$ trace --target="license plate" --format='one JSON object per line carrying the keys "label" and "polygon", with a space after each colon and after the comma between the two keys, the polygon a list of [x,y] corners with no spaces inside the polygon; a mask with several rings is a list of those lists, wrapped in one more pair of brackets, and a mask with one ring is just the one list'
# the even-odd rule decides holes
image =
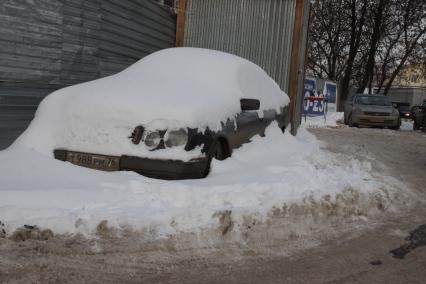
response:
{"label": "license plate", "polygon": [[77,165],[89,168],[107,171],[119,171],[120,157],[102,155],[92,154],[77,152],[67,151],[67,161]]}

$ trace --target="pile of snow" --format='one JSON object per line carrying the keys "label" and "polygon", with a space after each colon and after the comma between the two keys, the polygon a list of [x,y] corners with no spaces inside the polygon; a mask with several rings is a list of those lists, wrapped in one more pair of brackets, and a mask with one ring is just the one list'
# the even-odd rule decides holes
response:
{"label": "pile of snow", "polygon": [[[264,114],[261,110],[274,109],[279,113],[281,108],[289,103],[288,97],[270,77],[258,66],[242,58],[222,52],[195,48],[173,48],[160,51],[148,56],[116,75],[58,90],[47,97],[39,106],[35,118],[28,129],[17,141],[14,145],[34,149],[38,152],[52,156],[53,150],[58,148],[109,155],[131,155],[143,157],[151,157],[165,152],[161,151],[150,152],[141,145],[133,145],[128,138],[136,126],[144,125],[146,129],[169,130],[184,127],[218,130],[221,126],[221,122],[233,117],[240,112],[240,98],[260,99],[260,115]],[[187,159],[194,158],[200,155],[199,151],[193,151]],[[167,153],[169,159],[177,153]]]}
{"label": "pile of snow", "polygon": [[303,118],[302,116],[302,125],[303,125],[308,128],[321,128],[334,127],[338,127],[343,125],[344,116],[344,112],[329,112],[324,116],[320,116],[306,117],[306,121],[304,116]]}
{"label": "pile of snow", "polygon": [[108,220],[109,224],[116,226],[130,226],[136,229],[151,228],[160,236],[180,232],[196,232],[206,228],[218,227],[217,212],[232,211],[232,217],[237,223],[248,215],[254,214],[262,220],[266,220],[273,209],[303,203],[308,199],[312,202],[318,204],[327,196],[325,206],[342,196],[341,193],[350,189],[356,192],[356,196],[373,193],[385,189],[390,192],[397,188],[397,182],[372,176],[370,163],[344,157],[340,158],[320,148],[320,144],[315,137],[302,128],[296,137],[287,133],[283,134],[275,122],[266,130],[266,137],[255,136],[251,142],[236,150],[231,158],[224,161],[213,161],[211,174],[205,179],[196,180],[168,181],[147,178],[131,172],[117,172],[109,173],[84,168],[56,160],[30,149],[16,146],[0,153],[0,220],[5,223],[8,233],[25,224],[36,225],[43,228],[50,228],[59,234],[64,232],[91,234],[102,220]]}
{"label": "pile of snow", "polygon": [[407,119],[402,119],[401,124],[401,125],[400,129],[403,130],[413,130],[413,120]]}

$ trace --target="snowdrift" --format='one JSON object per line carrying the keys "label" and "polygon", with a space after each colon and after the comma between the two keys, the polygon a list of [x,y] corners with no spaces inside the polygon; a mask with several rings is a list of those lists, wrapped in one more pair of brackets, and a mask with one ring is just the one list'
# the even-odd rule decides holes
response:
{"label": "snowdrift", "polygon": [[[247,216],[255,216],[256,222],[266,221],[273,214],[304,214],[327,217],[330,212],[343,215],[351,214],[364,216],[371,210],[392,208],[392,194],[402,188],[399,182],[389,177],[378,177],[371,175],[371,163],[334,155],[321,149],[316,137],[301,128],[297,137],[282,133],[276,122],[267,128],[266,137],[255,136],[252,142],[235,151],[232,158],[220,162],[214,160],[211,174],[206,179],[198,180],[168,181],[150,179],[131,172],[121,172],[107,173],[84,168],[61,162],[45,156],[31,149],[18,147],[0,152],[0,219],[5,223],[9,232],[24,224],[37,225],[42,228],[49,228],[58,233],[81,233],[89,235],[96,231],[96,226],[103,220],[107,220],[110,226],[121,227],[129,226],[135,229],[149,228],[155,237],[184,232],[197,232],[218,226],[221,213],[230,211],[235,227],[245,222]],[[292,225],[299,230],[305,225],[300,219]]]}

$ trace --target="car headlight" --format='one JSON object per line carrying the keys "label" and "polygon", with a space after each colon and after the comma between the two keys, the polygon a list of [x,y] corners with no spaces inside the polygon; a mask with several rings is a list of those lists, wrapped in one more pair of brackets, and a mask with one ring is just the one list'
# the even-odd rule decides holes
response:
{"label": "car headlight", "polygon": [[172,147],[181,146],[186,144],[188,139],[188,135],[186,131],[184,129],[181,129],[177,130],[167,131],[167,132],[164,138],[166,147]]}
{"label": "car headlight", "polygon": [[149,132],[145,137],[144,141],[146,146],[152,149],[157,148],[161,141],[161,136],[159,132]]}

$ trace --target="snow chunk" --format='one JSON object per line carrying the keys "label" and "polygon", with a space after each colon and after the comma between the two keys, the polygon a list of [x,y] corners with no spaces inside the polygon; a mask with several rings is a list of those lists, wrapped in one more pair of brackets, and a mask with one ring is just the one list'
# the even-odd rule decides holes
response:
{"label": "snow chunk", "polygon": [[309,128],[319,128],[336,127],[343,126],[344,114],[343,112],[328,112],[324,118],[324,116],[320,116],[306,117],[306,121],[304,116],[302,116],[302,125],[303,125]]}

